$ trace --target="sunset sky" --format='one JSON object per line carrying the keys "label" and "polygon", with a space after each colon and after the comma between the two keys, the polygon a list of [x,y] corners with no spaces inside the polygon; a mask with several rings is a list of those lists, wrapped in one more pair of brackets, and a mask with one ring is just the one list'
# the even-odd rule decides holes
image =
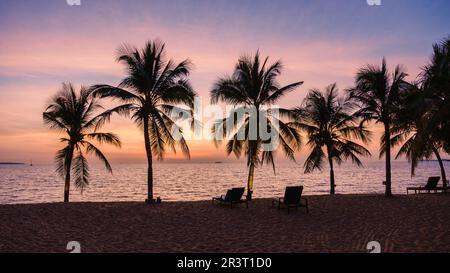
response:
{"label": "sunset sky", "polygon": [[[142,0],[81,0],[82,6],[68,6],[65,0],[1,0],[0,5],[0,161],[7,161],[51,163],[55,152],[60,147],[59,136],[45,127],[42,121],[42,113],[48,100],[60,87],[62,82],[73,82],[76,86],[103,83],[115,85],[125,76],[123,66],[115,62],[116,50],[120,44],[125,42],[142,48],[147,40],[158,38],[167,43],[168,55],[178,61],[188,58],[196,65],[190,80],[206,106],[209,101],[209,91],[217,77],[231,73],[238,57],[246,53],[252,54],[257,50],[274,61],[280,58],[285,66],[279,81],[283,84],[299,81],[306,82],[303,86],[283,99],[280,104],[285,107],[298,106],[310,88],[322,88],[336,81],[341,90],[351,86],[358,68],[368,63],[379,64],[384,55],[391,70],[396,63],[405,65],[412,81],[431,55],[431,45],[450,34],[450,0],[382,0],[382,6],[369,6],[365,0],[304,0],[280,1],[244,0],[212,1],[164,0],[158,1]],[[112,162],[144,162],[145,154],[142,134],[131,121],[121,118],[114,118],[112,123],[102,130],[116,132],[123,141],[122,149],[103,147]],[[224,149],[217,149],[208,141],[190,141],[193,160],[202,161],[226,159]],[[378,141],[374,141],[370,148],[376,154]],[[306,148],[299,156],[299,162],[304,159]],[[167,158],[178,158],[169,154]]]}

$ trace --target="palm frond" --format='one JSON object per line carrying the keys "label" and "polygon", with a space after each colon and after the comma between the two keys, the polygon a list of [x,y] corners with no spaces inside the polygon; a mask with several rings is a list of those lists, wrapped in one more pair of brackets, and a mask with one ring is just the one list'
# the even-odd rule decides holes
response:
{"label": "palm frond", "polygon": [[111,144],[115,146],[120,148],[121,146],[121,142],[119,138],[116,134],[110,133],[101,133],[98,132],[94,133],[86,134],[85,137],[91,139],[95,140],[101,144]]}
{"label": "palm frond", "polygon": [[87,160],[81,152],[79,152],[77,156],[74,159],[72,169],[74,176],[74,180],[76,188],[81,190],[82,193],[89,184],[89,169],[88,165]]}
{"label": "palm frond", "polygon": [[81,143],[84,144],[86,146],[86,150],[88,154],[93,154],[104,164],[106,169],[111,173],[112,173],[112,168],[109,162],[104,154],[95,146],[92,143],[85,141]]}
{"label": "palm frond", "polygon": [[125,104],[123,105],[117,106],[111,109],[109,109],[91,118],[84,123],[83,126],[85,129],[89,129],[94,128],[94,132],[95,131],[99,129],[107,123],[109,123],[113,114],[119,114],[117,115],[128,117],[132,111],[136,109],[136,106],[133,104]]}
{"label": "palm frond", "polygon": [[66,176],[70,171],[69,167],[71,164],[73,153],[73,147],[69,145],[64,148],[60,150],[56,153],[55,158],[56,171],[60,176],[61,178],[65,179]]}
{"label": "palm frond", "polygon": [[304,167],[305,173],[310,173],[314,171],[315,169],[322,170],[325,159],[325,155],[321,147],[317,146],[312,149],[312,150],[310,154],[307,158],[304,164]]}
{"label": "palm frond", "polygon": [[104,98],[109,98],[118,99],[125,102],[131,102],[142,101],[141,97],[131,92],[121,88],[108,85],[94,85],[90,88],[93,90],[93,95],[97,97]]}

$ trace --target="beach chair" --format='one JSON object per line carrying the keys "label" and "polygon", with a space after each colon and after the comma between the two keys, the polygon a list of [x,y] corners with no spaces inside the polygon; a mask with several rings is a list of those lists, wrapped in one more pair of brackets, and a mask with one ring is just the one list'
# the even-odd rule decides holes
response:
{"label": "beach chair", "polygon": [[429,193],[432,191],[436,192],[440,189],[437,186],[440,179],[440,177],[429,177],[427,183],[424,187],[408,187],[407,189],[407,193],[408,195],[410,191],[414,191],[415,194],[419,194],[424,191],[428,192]]}
{"label": "beach chair", "polygon": [[445,185],[447,186],[443,187],[445,186],[440,187],[436,187],[436,189],[443,192],[443,193],[447,193],[450,192],[450,184],[449,180],[446,180],[446,184]]}
{"label": "beach chair", "polygon": [[216,201],[220,203],[221,204],[230,205],[231,209],[234,205],[238,204],[245,203],[247,208],[248,208],[248,202],[246,199],[242,199],[243,195],[245,191],[245,188],[234,188],[232,189],[227,191],[226,195],[223,195],[219,197],[213,197],[212,200],[213,205]]}
{"label": "beach chair", "polygon": [[[300,206],[305,208],[307,213],[309,213],[308,201],[306,198],[302,198],[303,188],[303,186],[296,186],[294,187],[286,187],[285,194],[283,198],[278,198],[277,200],[273,200],[272,205],[273,207],[277,206],[278,209],[287,208],[288,214],[289,214],[291,208],[296,208],[297,210]],[[305,203],[303,204],[301,199],[305,199]]]}

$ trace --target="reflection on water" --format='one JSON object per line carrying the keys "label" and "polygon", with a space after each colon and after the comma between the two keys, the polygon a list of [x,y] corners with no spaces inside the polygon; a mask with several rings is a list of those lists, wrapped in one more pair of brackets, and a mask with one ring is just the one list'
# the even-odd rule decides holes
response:
{"label": "reflection on water", "polygon": [[[226,189],[235,186],[246,186],[247,170],[244,162],[218,164],[210,163],[171,163],[155,164],[154,169],[155,195],[171,201],[204,200],[209,200],[211,196],[223,194]],[[55,174],[53,165],[37,165],[33,167],[25,166],[0,166],[0,204],[56,202],[61,202],[63,195],[63,181]],[[106,201],[143,201],[146,196],[146,172],[147,168],[145,164],[114,164],[114,175],[105,172],[101,167],[91,166],[91,184],[82,195],[72,187],[71,196],[71,201],[95,202]],[[282,195],[284,188],[289,185],[304,185],[306,195],[313,195],[327,194],[329,190],[328,171],[304,174],[302,166],[292,163],[279,163],[276,177],[269,166],[257,169],[254,191],[254,198],[266,198]],[[349,164],[343,165],[336,170],[337,193],[384,193],[382,182],[384,178],[384,162],[365,162],[365,168],[358,168]],[[405,193],[406,186],[424,185],[428,176],[441,176],[437,162],[425,162],[420,165],[416,173],[416,177],[411,178],[409,164],[405,162],[393,162],[393,193]],[[450,171],[450,164],[446,162],[446,170]]]}

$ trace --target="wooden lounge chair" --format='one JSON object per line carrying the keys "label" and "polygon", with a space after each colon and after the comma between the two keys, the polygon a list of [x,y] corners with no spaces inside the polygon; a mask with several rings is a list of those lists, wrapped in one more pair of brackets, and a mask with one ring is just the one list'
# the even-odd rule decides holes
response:
{"label": "wooden lounge chair", "polygon": [[217,201],[221,204],[229,205],[232,209],[233,205],[238,204],[245,203],[247,208],[248,208],[248,202],[246,199],[242,199],[245,189],[246,188],[234,188],[232,189],[227,191],[226,195],[223,195],[219,197],[213,197],[212,199],[213,205],[215,201]]}
{"label": "wooden lounge chair", "polygon": [[303,198],[305,201],[304,205],[302,202],[302,198],[303,186],[297,186],[293,187],[286,187],[285,193],[284,197],[273,201],[272,204],[273,207],[277,206],[278,209],[287,208],[288,213],[289,213],[291,208],[295,208],[297,209],[300,207],[304,207],[306,208],[306,212],[309,213],[308,200],[305,198]]}
{"label": "wooden lounge chair", "polygon": [[[414,191],[415,194],[419,194],[424,191],[429,193],[432,191],[436,192],[441,189],[437,187],[440,177],[429,177],[429,178],[425,187],[408,187],[407,190],[407,194],[409,194],[409,191]],[[441,190],[443,190],[442,188]]]}

